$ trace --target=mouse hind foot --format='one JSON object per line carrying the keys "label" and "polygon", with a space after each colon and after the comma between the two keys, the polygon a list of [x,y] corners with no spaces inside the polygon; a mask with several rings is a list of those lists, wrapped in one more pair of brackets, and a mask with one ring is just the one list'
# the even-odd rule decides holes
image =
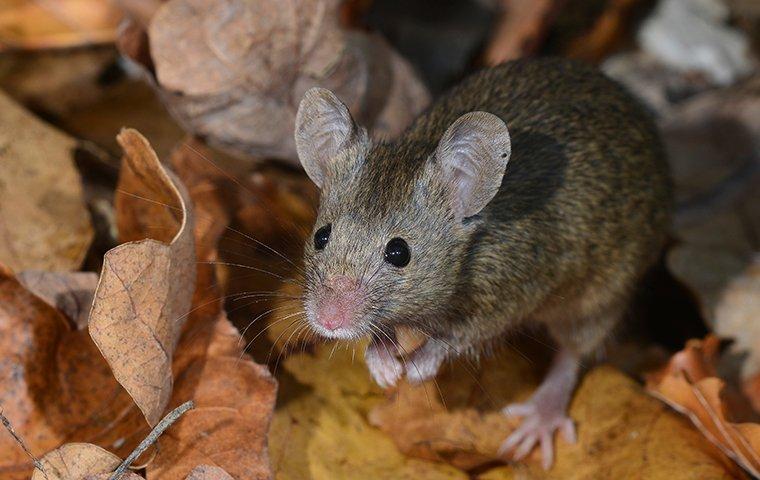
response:
{"label": "mouse hind foot", "polygon": [[516,461],[526,457],[538,444],[541,450],[543,467],[548,470],[554,462],[554,433],[560,431],[568,443],[574,443],[576,439],[575,425],[567,413],[568,405],[577,381],[580,368],[579,357],[568,349],[561,349],[556,355],[544,380],[528,401],[509,405],[502,410],[505,415],[523,417],[522,424],[512,432],[499,448],[499,456],[509,456]]}

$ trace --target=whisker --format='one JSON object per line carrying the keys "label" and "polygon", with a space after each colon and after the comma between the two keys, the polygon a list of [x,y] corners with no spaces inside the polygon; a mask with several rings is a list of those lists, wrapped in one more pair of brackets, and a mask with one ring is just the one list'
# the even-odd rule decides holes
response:
{"label": "whisker", "polygon": [[[257,339],[271,328],[280,323],[302,312],[296,312],[280,319],[268,325],[248,342],[242,350],[240,357],[239,356],[238,361],[246,354],[246,352],[255,341]],[[298,319],[290,323],[287,328],[294,324]]]}
{"label": "whisker", "polygon": [[[243,184],[235,177],[227,172],[201,152],[194,148],[191,144],[186,141],[184,144],[191,150],[222,174],[255,198],[257,196],[249,187]],[[291,220],[289,225],[284,225],[278,217],[274,216],[275,221],[282,227],[286,227],[289,226],[294,228],[298,228],[300,227]],[[260,203],[264,206],[268,213],[273,214],[267,203],[263,201]],[[317,214],[315,206],[308,204],[315,216]]]}
{"label": "whisker", "polygon": [[[265,361],[265,364],[269,365],[270,363],[272,353],[277,346],[277,344],[282,336],[287,333],[291,326],[303,319],[298,317],[296,319],[289,323],[286,327],[276,338],[272,343],[272,345]],[[294,313],[286,316],[282,319],[288,319],[298,315],[305,313],[303,311]]]}
{"label": "whisker", "polygon": [[220,265],[234,267],[243,268],[270,275],[286,283],[292,283],[299,286],[303,286],[293,278],[288,278],[267,270],[262,269],[243,264],[236,263],[232,262],[216,261],[198,261],[195,263],[200,264]]}
{"label": "whisker", "polygon": [[239,343],[244,338],[246,333],[251,326],[256,322],[263,317],[276,311],[282,310],[286,308],[293,308],[293,305],[285,305],[283,306],[275,307],[268,310],[260,314],[255,318],[251,321],[248,324],[241,333]]}
{"label": "whisker", "polygon": [[[228,225],[225,225],[225,229],[242,236],[247,239],[275,254],[285,260],[299,271],[300,267],[287,257],[272,247],[249,235]],[[183,212],[182,208],[149,198],[121,189],[116,189],[117,192],[151,203],[164,206],[165,207],[176,211]],[[198,219],[214,222],[215,219],[201,215],[197,212],[193,212],[193,215]],[[252,245],[239,242],[238,243],[247,246],[252,247]],[[303,244],[303,239],[299,239],[300,243]],[[233,241],[233,239],[227,239]]]}

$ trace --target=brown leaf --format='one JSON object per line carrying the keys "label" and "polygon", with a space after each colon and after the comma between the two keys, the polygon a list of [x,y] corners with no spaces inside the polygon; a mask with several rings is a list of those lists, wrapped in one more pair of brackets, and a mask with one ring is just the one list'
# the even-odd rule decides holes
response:
{"label": "brown leaf", "polygon": [[318,85],[334,90],[351,108],[357,119],[371,127],[376,135],[392,136],[400,132],[428,103],[429,95],[406,61],[377,36],[345,30],[338,23],[339,0],[290,0],[277,4],[262,0],[246,2],[240,0],[226,1],[170,0],[162,5],[151,19],[147,35],[150,45],[151,64],[147,62],[140,35],[133,29],[122,44],[150,70],[155,69],[156,86],[173,114],[192,133],[207,139],[211,144],[244,157],[276,157],[297,165],[293,129],[298,102],[308,88]]}
{"label": "brown leaf", "polygon": [[709,336],[705,341],[691,340],[685,350],[676,354],[662,371],[648,379],[647,388],[656,396],[681,413],[687,416],[711,442],[721,449],[724,453],[756,477],[760,476],[760,423],[735,423],[737,414],[741,410],[733,403],[724,381],[716,377],[714,367],[717,339]]}
{"label": "brown leaf", "polygon": [[36,119],[0,92],[0,240],[0,261],[16,271],[27,270],[71,270],[79,268],[91,241],[93,233],[82,195],[81,181],[73,163],[72,152],[76,145],[76,141]]}
{"label": "brown leaf", "polygon": [[56,126],[77,138],[82,138],[77,131],[70,129],[67,122],[61,122],[73,110],[79,108],[89,108],[103,96],[106,86],[97,81],[106,67],[116,61],[118,53],[109,48],[88,48],[62,52],[47,51],[32,53],[28,52],[4,55],[3,72],[0,76],[0,84],[5,92],[22,105],[32,106],[37,114],[44,112],[45,117],[55,119]]}
{"label": "brown leaf", "polygon": [[685,371],[693,382],[709,377],[716,376],[716,364],[718,359],[720,343],[719,339],[715,335],[710,335],[703,340],[693,339],[688,341],[685,348],[671,357],[668,363],[658,371],[651,373],[648,377],[649,384],[661,382],[665,378],[670,375],[675,375]]}
{"label": "brown leaf", "polygon": [[201,465],[194,468],[186,478],[186,480],[233,480],[233,477],[229,475],[226,471],[218,467],[209,465]]}
{"label": "brown leaf", "polygon": [[191,318],[178,348],[174,366],[176,382],[171,405],[177,405],[191,397],[197,406],[184,415],[161,439],[161,448],[152,463],[148,465],[148,478],[183,479],[199,464],[208,463],[222,468],[235,478],[266,479],[271,478],[267,449],[267,436],[276,394],[276,383],[266,368],[255,363],[242,353],[240,335],[222,312],[215,319],[199,315]]}
{"label": "brown leaf", "polygon": [[41,460],[44,473],[36,469],[32,476],[32,480],[79,480],[94,475],[111,472],[121,463],[121,459],[115,455],[95,445],[84,443],[67,443],[46,454]]}
{"label": "brown leaf", "polygon": [[642,7],[642,0],[612,0],[607,2],[602,13],[596,19],[590,30],[572,41],[565,50],[565,55],[590,62],[600,62],[620,47],[628,37],[632,30],[631,26],[636,7]]}
{"label": "brown leaf", "polygon": [[171,372],[172,356],[189,311],[194,288],[195,265],[192,215],[185,189],[162,166],[147,141],[135,130],[125,130],[118,137],[125,151],[124,164],[119,187],[124,196],[142,196],[145,200],[146,209],[124,211],[123,197],[117,197],[116,204],[121,236],[128,238],[136,232],[125,227],[131,222],[140,226],[139,231],[150,231],[146,222],[157,226],[155,238],[126,243],[107,252],[95,297],[89,325],[90,334],[111,367],[115,377],[131,395],[151,425],[156,425],[171,398],[173,380]]}
{"label": "brown leaf", "polygon": [[500,10],[499,19],[488,45],[484,53],[484,64],[489,65],[497,65],[506,61],[513,60],[534,53],[540,45],[546,30],[562,2],[557,0],[499,0],[497,6]]}
{"label": "brown leaf", "polygon": [[65,315],[76,324],[78,330],[86,328],[94,295],[98,280],[97,274],[90,272],[62,272],[22,271],[15,278],[31,292]]}
{"label": "brown leaf", "polygon": [[[4,386],[0,393],[0,405],[14,428],[25,440],[33,453],[39,455],[59,445],[61,438],[59,433],[46,423],[44,409],[35,408],[36,400],[45,395],[45,389],[50,373],[46,370],[55,363],[55,349],[61,337],[67,330],[67,322],[60,314],[22,288],[9,271],[5,270],[0,277],[0,335],[3,343],[3,355],[0,359],[0,382]],[[2,470],[12,473],[16,470],[22,472],[29,468],[28,458],[9,435],[0,435],[0,463]]]}
{"label": "brown leaf", "polygon": [[34,49],[67,48],[93,44],[113,42],[116,37],[116,31],[121,15],[118,9],[108,0],[36,0],[9,0],[0,10],[0,52],[4,49]]}
{"label": "brown leaf", "polygon": [[[67,321],[60,312],[24,288],[8,271],[0,274],[0,339],[2,343],[0,358],[0,403],[6,416],[33,453],[39,456],[72,439],[94,443],[123,453],[128,452],[145,434],[144,423],[130,398],[114,379],[108,366],[85,330],[74,330],[73,322]],[[28,478],[32,463],[8,435],[0,435],[0,471]]]}

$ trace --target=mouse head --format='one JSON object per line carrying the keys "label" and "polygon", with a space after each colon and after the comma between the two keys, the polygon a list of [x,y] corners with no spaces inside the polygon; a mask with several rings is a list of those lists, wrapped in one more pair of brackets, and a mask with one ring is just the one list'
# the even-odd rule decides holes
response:
{"label": "mouse head", "polygon": [[327,89],[313,88],[305,94],[298,110],[295,137],[298,154],[305,171],[321,190],[320,208],[312,237],[305,247],[305,282],[304,303],[308,320],[314,330],[328,338],[357,338],[371,333],[383,335],[396,325],[414,326],[423,329],[446,312],[457,289],[457,280],[481,211],[498,192],[511,151],[509,133],[503,121],[491,113],[473,112],[465,114],[430,141],[405,137],[395,144],[372,144],[365,129],[354,122],[346,106]]}

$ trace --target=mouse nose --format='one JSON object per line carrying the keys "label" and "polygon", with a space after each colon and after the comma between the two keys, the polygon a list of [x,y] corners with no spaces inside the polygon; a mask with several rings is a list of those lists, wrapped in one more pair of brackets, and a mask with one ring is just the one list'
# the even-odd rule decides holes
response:
{"label": "mouse nose", "polygon": [[363,301],[363,293],[357,280],[346,276],[340,275],[328,279],[324,284],[325,288],[321,299],[318,303],[315,314],[316,321],[327,330],[332,331],[351,326]]}

